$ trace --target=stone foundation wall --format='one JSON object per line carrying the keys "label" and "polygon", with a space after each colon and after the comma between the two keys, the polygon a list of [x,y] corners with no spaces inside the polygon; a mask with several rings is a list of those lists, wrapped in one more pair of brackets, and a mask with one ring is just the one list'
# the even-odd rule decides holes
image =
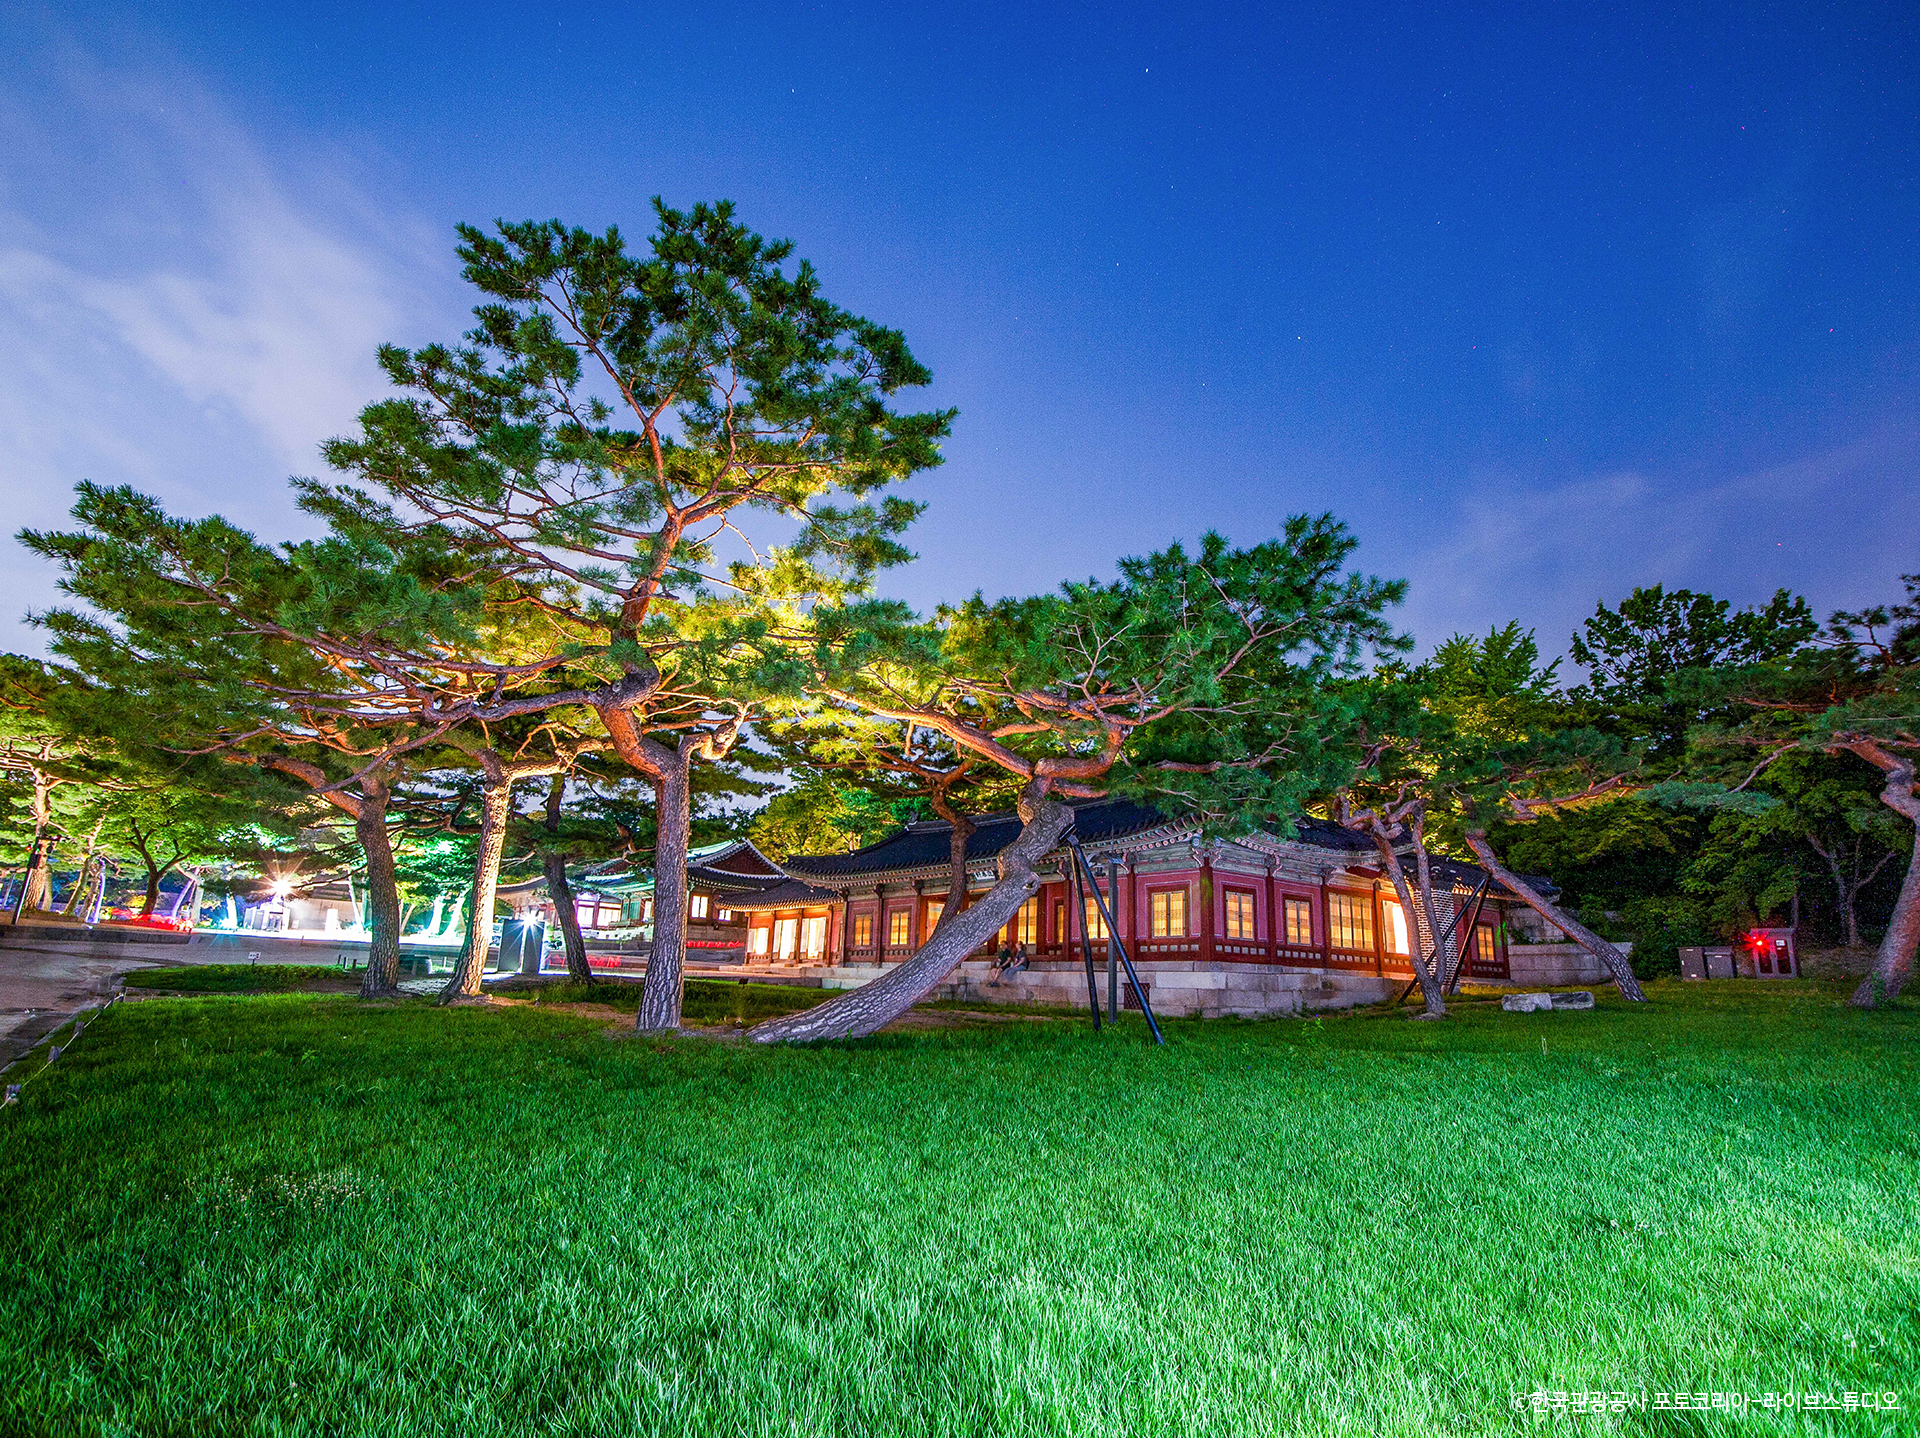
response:
{"label": "stone foundation wall", "polygon": [[[1197,1017],[1294,1015],[1376,1002],[1397,992],[1403,981],[1339,971],[1305,970],[1258,964],[1217,964],[1206,968],[1196,962],[1147,961],[1136,966],[1155,1012],[1164,1016]],[[968,962],[936,990],[935,997],[980,1003],[1029,1004],[1085,1009],[1088,999],[1083,965],[1054,960],[1037,962],[996,983],[989,963]],[[1096,986],[1103,1004],[1108,991],[1104,960],[1096,962]],[[1123,1005],[1131,995],[1122,969]]]}
{"label": "stone foundation wall", "polygon": [[[1511,945],[1508,950],[1510,978],[1507,982],[1520,987],[1555,986],[1612,982],[1612,977],[1603,964],[1576,943]],[[1630,958],[1633,945],[1624,942],[1614,945]],[[1488,981],[1467,980],[1476,984]]]}

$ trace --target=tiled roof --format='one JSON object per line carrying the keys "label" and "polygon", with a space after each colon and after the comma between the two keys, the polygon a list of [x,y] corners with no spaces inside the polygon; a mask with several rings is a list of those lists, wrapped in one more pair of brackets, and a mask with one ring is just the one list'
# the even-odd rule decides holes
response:
{"label": "tiled roof", "polygon": [[701,864],[689,864],[688,875],[690,885],[725,895],[755,893],[788,883],[787,876],[777,872],[765,875],[745,874]]}
{"label": "tiled roof", "polygon": [[[948,861],[951,826],[943,819],[912,824],[882,840],[850,854],[790,856],[781,866],[795,876],[824,882],[880,873],[945,867]],[[1170,818],[1152,807],[1128,799],[1101,799],[1075,804],[1075,831],[1083,844],[1096,846],[1158,830],[1178,831],[1188,827],[1184,821]],[[975,819],[977,829],[967,840],[966,859],[971,864],[993,858],[1018,835],[1023,825],[1016,814],[992,814]],[[1294,841],[1344,852],[1371,850],[1368,840],[1324,819],[1297,818]]]}
{"label": "tiled roof", "polygon": [[[913,823],[873,845],[848,854],[790,856],[781,866],[796,876],[821,879],[942,866],[948,862],[952,826],[942,819]],[[1168,820],[1149,807],[1125,800],[1099,800],[1076,805],[1075,828],[1083,843],[1097,843],[1166,826]],[[1023,826],[1017,814],[1003,813],[976,817],[976,831],[967,839],[966,858],[969,863],[991,859],[1016,838]]]}
{"label": "tiled roof", "polygon": [[728,907],[744,911],[764,911],[793,908],[816,907],[842,902],[842,895],[837,891],[808,884],[795,878],[751,895],[729,897]]}
{"label": "tiled roof", "polygon": [[[774,867],[747,839],[730,839],[688,850],[688,878],[718,893],[745,892],[784,882],[787,876]],[[610,895],[650,895],[654,889],[651,868],[636,867],[624,858],[610,861],[574,880],[575,888]]]}
{"label": "tiled roof", "polygon": [[[1486,871],[1482,866],[1468,862],[1436,857],[1430,860],[1430,870],[1437,889],[1449,886],[1473,890],[1486,878]],[[1558,887],[1547,876],[1521,875],[1521,879],[1549,901],[1559,893]],[[1496,881],[1488,891],[1490,897],[1517,902],[1517,897],[1503,884]],[[1414,879],[1410,865],[1408,871],[1409,880]]]}

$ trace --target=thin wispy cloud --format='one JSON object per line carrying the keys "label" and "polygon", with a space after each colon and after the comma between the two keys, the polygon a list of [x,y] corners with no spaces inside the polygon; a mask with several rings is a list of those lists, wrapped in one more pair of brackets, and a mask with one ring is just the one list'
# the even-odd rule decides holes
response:
{"label": "thin wispy cloud", "polygon": [[[283,482],[288,474],[316,472],[318,441],[349,428],[356,410],[384,388],[373,352],[431,306],[422,277],[448,278],[445,250],[423,226],[357,192],[338,165],[273,163],[207,89],[179,70],[117,69],[54,39],[0,93],[13,146],[0,160],[0,453],[14,524],[58,525],[78,479],[134,483],[188,514],[217,510],[274,538],[300,527]],[[0,616],[7,648],[37,647],[19,616],[52,600],[51,576],[18,552],[0,577]]]}
{"label": "thin wispy cloud", "polygon": [[1414,561],[1407,621],[1427,647],[1458,630],[1480,630],[1515,617],[1536,630],[1544,652],[1557,653],[1599,600],[1614,604],[1640,585],[1702,589],[1742,605],[1758,603],[1782,586],[1808,595],[1819,610],[1863,605],[1897,596],[1896,575],[1920,561],[1913,516],[1920,513],[1920,429],[1890,425],[1866,438],[1761,469],[1690,485],[1643,473],[1620,472],[1542,485],[1484,476],[1473,485],[1450,528],[1440,528]]}

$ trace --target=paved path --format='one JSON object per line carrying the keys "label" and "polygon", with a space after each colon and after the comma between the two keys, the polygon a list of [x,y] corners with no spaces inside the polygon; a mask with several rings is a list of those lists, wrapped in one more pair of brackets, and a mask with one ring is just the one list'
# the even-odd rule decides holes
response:
{"label": "paved path", "polygon": [[78,1010],[105,1002],[120,975],[137,968],[215,963],[245,963],[257,951],[261,963],[335,965],[356,946],[331,943],[288,941],[268,936],[236,934],[196,934],[186,942],[156,942],[147,938],[130,940],[103,929],[80,933],[66,926],[0,926],[0,1065],[13,1059]]}
{"label": "paved path", "polygon": [[117,976],[132,968],[150,966],[158,949],[143,945],[93,945],[78,943],[31,942],[24,931],[19,935],[8,934],[9,943],[0,947],[0,1064],[8,1063],[79,1009],[103,1003],[112,992]]}
{"label": "paved path", "polygon": [[[184,943],[131,940],[104,929],[78,934],[73,929],[27,924],[17,929],[0,924],[0,1065],[10,1061],[78,1010],[105,1002],[120,975],[136,968],[249,962],[333,967],[365,961],[365,942],[290,939],[270,934],[197,933]],[[820,987],[819,972],[744,965],[713,966],[696,962],[687,965],[687,976]],[[447,981],[444,973],[402,980],[403,992],[436,995]],[[620,971],[603,971],[598,977],[638,981],[646,965],[629,959]],[[488,978],[510,978],[510,974],[487,974]]]}

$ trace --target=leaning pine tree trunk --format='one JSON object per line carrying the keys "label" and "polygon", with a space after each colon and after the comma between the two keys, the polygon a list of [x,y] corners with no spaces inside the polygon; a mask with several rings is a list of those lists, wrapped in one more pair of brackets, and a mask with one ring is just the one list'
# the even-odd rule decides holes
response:
{"label": "leaning pine tree trunk", "polygon": [[476,847],[472,910],[468,917],[466,940],[449,981],[439,998],[441,1003],[478,995],[490,950],[499,868],[504,850],[511,799],[511,782],[488,781],[483,793],[482,824]]}
{"label": "leaning pine tree trunk", "polygon": [[655,783],[657,825],[653,899],[654,929],[636,1022],[638,1031],[676,1030],[681,1024],[687,899],[687,855],[690,842],[691,755],[683,751],[667,751],[673,758],[659,762],[660,775]]}
{"label": "leaning pine tree trunk", "polygon": [[362,986],[362,996],[370,998],[392,994],[398,987],[400,955],[400,910],[394,857],[386,821],[387,790],[368,782],[355,812],[355,831],[366,861],[367,883],[368,963]]}
{"label": "leaning pine tree trunk", "polygon": [[999,881],[950,924],[945,915],[935,934],[909,960],[869,983],[816,1007],[761,1023],[747,1035],[758,1043],[865,1037],[906,1013],[1008,921],[1040,884],[1034,868],[1056,847],[1075,821],[1072,808],[1048,797],[1043,784],[1021,795],[1019,810],[1024,823],[1020,834],[997,858]]}
{"label": "leaning pine tree trunk", "polygon": [[1634,1002],[1645,1002],[1645,995],[1625,956],[1615,947],[1560,911],[1504,866],[1495,855],[1483,831],[1470,830],[1465,834],[1466,842],[1493,877],[1549,922],[1566,933],[1607,968],[1623,996]]}
{"label": "leaning pine tree trunk", "polygon": [[1915,796],[1915,764],[1903,756],[1888,769],[1881,800],[1915,825],[1915,849],[1871,971],[1851,997],[1853,1005],[1870,1009],[1897,996],[1910,978],[1920,940],[1920,797]]}

